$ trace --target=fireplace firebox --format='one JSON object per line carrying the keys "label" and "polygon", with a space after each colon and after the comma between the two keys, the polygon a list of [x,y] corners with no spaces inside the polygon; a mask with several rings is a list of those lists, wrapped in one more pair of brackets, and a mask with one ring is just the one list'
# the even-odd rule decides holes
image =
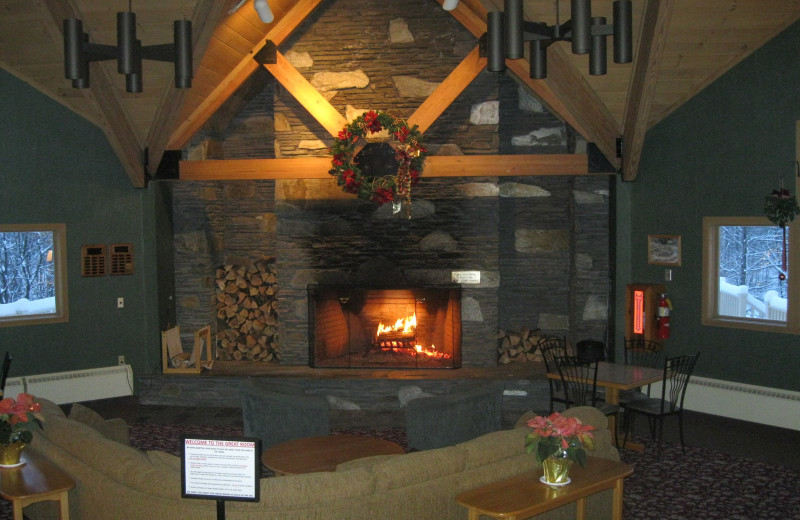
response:
{"label": "fireplace firebox", "polygon": [[309,366],[320,368],[458,368],[461,364],[461,290],[459,285],[430,286],[411,288],[364,288],[337,286],[309,285],[308,290],[310,351]]}

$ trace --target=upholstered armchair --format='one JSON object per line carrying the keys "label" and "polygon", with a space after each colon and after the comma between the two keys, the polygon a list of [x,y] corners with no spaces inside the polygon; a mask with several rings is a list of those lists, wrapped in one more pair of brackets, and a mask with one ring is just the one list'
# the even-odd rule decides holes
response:
{"label": "upholstered armchair", "polygon": [[485,434],[501,429],[503,385],[487,384],[463,389],[455,389],[448,394],[420,398],[409,401],[406,407],[406,427],[409,448],[424,450],[443,447],[467,441]]}
{"label": "upholstered armchair", "polygon": [[325,396],[306,394],[302,388],[289,385],[280,385],[263,382],[256,378],[249,378],[241,383],[239,387],[242,400],[242,411],[245,435],[258,437],[262,442],[262,449],[293,439],[330,434],[330,406]]}

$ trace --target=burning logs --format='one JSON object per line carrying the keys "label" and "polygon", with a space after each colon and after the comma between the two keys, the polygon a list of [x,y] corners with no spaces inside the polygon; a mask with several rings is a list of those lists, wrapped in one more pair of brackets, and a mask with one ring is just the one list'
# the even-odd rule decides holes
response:
{"label": "burning logs", "polygon": [[498,361],[501,364],[506,364],[514,362],[542,362],[541,352],[537,351],[537,346],[542,336],[538,335],[538,331],[531,331],[531,329],[524,327],[518,332],[504,331],[498,330],[498,352],[499,356]]}
{"label": "burning logs", "polygon": [[231,360],[278,361],[278,321],[276,303],[278,289],[277,280],[277,269],[273,259],[266,259],[247,266],[225,265],[216,270],[216,306],[218,322],[217,338],[220,348],[219,355],[221,359]]}

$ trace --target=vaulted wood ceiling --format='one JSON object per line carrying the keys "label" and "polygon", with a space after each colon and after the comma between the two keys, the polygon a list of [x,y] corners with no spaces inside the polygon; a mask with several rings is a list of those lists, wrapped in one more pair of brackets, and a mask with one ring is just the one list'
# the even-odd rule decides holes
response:
{"label": "vaulted wood ceiling", "polygon": [[[168,63],[147,61],[144,67],[144,92],[129,95],[113,60],[92,64],[91,89],[75,90],[64,76],[62,20],[73,16],[82,19],[91,42],[113,45],[116,41],[116,12],[129,8],[124,0],[4,0],[0,6],[0,66],[102,128],[135,187],[146,185],[146,172],[154,173],[165,150],[182,148],[260,65],[254,58],[268,40],[279,46],[317,5],[327,0],[268,0],[276,18],[270,25],[260,22],[251,1],[227,0],[136,0],[131,7],[137,16],[137,35],[144,46],[172,42],[172,20],[187,18],[193,21],[195,76],[191,90],[173,89],[173,66]],[[529,80],[527,59],[508,61],[509,69],[554,113],[600,149],[614,167],[622,170],[624,179],[635,180],[641,150],[647,130],[800,17],[800,0],[633,0],[634,64],[618,65],[609,60],[607,76],[588,76],[587,56],[572,55],[565,44],[555,44],[548,52],[548,79]],[[265,66],[333,134],[345,119],[307,84],[306,80],[278,54],[278,63]],[[410,119],[421,125],[430,124],[486,63],[473,52]],[[477,39],[486,31],[486,11],[503,9],[503,0],[462,0],[452,13]],[[555,24],[554,0],[525,0],[526,19]],[[543,171],[551,171],[554,158],[526,157],[527,167],[521,163],[507,173],[536,173],[541,159]],[[440,173],[468,168],[461,158],[435,158],[427,167]],[[612,0],[592,0],[592,14],[610,16]],[[570,0],[558,0],[562,21],[570,17]],[[267,170],[285,170],[287,159],[258,166]],[[616,159],[616,138],[624,137],[624,158]],[[584,166],[573,162],[560,171],[579,173]],[[253,166],[239,165],[243,171]]]}

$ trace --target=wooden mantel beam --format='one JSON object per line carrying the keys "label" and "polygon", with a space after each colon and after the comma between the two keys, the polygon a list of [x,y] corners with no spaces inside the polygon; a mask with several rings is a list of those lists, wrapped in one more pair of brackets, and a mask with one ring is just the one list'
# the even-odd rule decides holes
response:
{"label": "wooden mantel beam", "polygon": [[[543,155],[490,155],[429,156],[426,160],[422,177],[483,177],[506,176],[571,175],[589,175],[587,155],[581,154],[545,154]],[[276,159],[236,159],[224,160],[180,161],[180,180],[220,180],[319,179],[332,178],[329,172],[331,166],[330,157],[312,157],[310,158]]]}

